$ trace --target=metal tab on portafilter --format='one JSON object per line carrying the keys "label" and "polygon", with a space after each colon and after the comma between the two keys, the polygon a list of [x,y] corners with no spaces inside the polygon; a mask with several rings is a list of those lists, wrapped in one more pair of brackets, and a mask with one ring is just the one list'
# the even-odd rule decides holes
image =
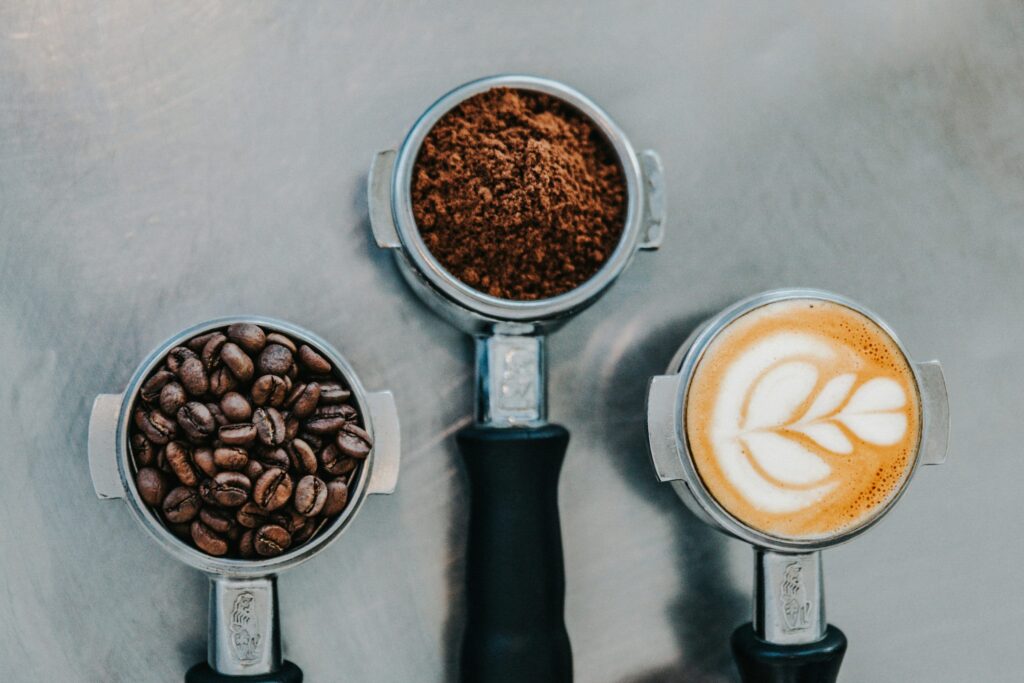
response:
{"label": "metal tab on portafilter", "polygon": [[[942,371],[937,361],[912,363],[895,334],[874,313],[841,296],[818,290],[784,289],[764,293],[739,302],[707,321],[680,348],[664,376],[652,377],[647,399],[647,422],[650,454],[659,480],[670,483],[688,508],[706,523],[753,546],[755,565],[753,620],[733,633],[732,646],[742,680],[762,683],[835,682],[847,646],[844,634],[826,621],[821,550],[849,540],[877,523],[900,498],[917,466],[944,462],[948,432],[948,404]],[[850,318],[828,331],[845,336],[858,324],[877,331],[876,341],[866,345],[869,363],[890,345],[892,366],[903,365],[907,384],[918,399],[899,393],[896,382],[858,375],[856,370],[829,375],[834,350],[798,328],[759,326],[758,312],[796,302],[807,316],[833,305]],[[857,447],[891,447],[915,425],[918,430],[906,453],[900,452],[901,472],[880,480],[892,490],[846,491],[835,469],[849,466]],[[751,513],[735,501],[745,496],[758,499],[794,533],[771,532],[742,517]],[[863,515],[838,517],[842,523],[830,530],[811,515],[838,495],[848,495]],[[725,455],[717,464],[698,464],[695,449],[707,448],[703,434],[712,434]],[[716,352],[712,344],[735,328],[740,340],[727,351]],[[698,395],[712,385],[714,375],[725,376],[713,401]],[[715,351],[710,370],[699,375],[700,363]],[[905,410],[915,419],[904,419]]]}
{"label": "metal tab on portafilter", "polygon": [[[299,327],[278,320],[249,316],[210,320],[183,331],[164,342],[139,365],[123,393],[96,397],[90,419],[88,449],[90,470],[95,492],[100,499],[123,499],[137,522],[162,548],[177,559],[209,575],[208,660],[192,668],[186,676],[186,683],[223,683],[252,680],[262,683],[298,683],[303,679],[300,668],[282,657],[276,575],[305,561],[335,541],[355,517],[368,495],[392,493],[396,487],[400,460],[399,425],[393,397],[389,391],[367,393],[349,363],[326,341]],[[206,554],[175,536],[142,499],[136,483],[136,465],[130,452],[129,433],[133,407],[147,378],[172,349],[197,336],[238,323],[257,325],[308,345],[328,360],[352,393],[351,400],[360,412],[372,445],[358,477],[350,483],[347,505],[337,516],[308,541],[274,557],[259,559],[229,559]]]}
{"label": "metal tab on portafilter", "polygon": [[[474,338],[476,370],[476,423],[456,436],[471,480],[467,584],[468,616],[462,651],[462,681],[571,681],[571,651],[563,620],[564,574],[557,504],[557,482],[569,435],[563,427],[547,423],[545,335],[597,300],[623,271],[638,249],[656,249],[661,243],[664,214],[661,163],[651,150],[636,154],[626,137],[602,109],[577,91],[553,80],[512,74],[487,78],[460,86],[434,103],[416,122],[399,149],[379,153],[372,164],[368,184],[371,225],[377,246],[393,250],[402,276],[429,308]],[[620,165],[625,186],[625,216],[621,236],[611,255],[589,279],[556,296],[531,300],[498,298],[466,284],[448,271],[428,248],[416,224],[411,197],[415,165],[425,138],[446,113],[473,97],[501,87],[550,97],[581,112],[607,141]]]}

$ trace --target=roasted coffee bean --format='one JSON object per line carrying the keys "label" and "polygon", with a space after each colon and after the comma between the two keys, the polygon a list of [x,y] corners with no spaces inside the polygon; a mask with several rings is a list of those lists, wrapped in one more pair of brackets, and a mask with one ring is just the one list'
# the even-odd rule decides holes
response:
{"label": "roasted coffee bean", "polygon": [[177,375],[186,360],[199,358],[197,354],[186,346],[177,346],[170,350],[166,357],[166,363],[168,370]]}
{"label": "roasted coffee bean", "polygon": [[190,487],[196,487],[201,479],[193,463],[190,449],[184,443],[177,441],[173,441],[167,445],[165,452],[167,461],[174,473],[183,485]]}
{"label": "roasted coffee bean", "polygon": [[135,412],[134,417],[135,425],[152,443],[162,445],[167,443],[177,434],[177,424],[171,419],[158,410],[146,411],[140,409]]}
{"label": "roasted coffee bean", "polygon": [[252,360],[244,351],[241,347],[231,342],[224,344],[221,350],[221,357],[225,365],[237,379],[242,383],[247,383],[252,379],[254,372],[254,368]]}
{"label": "roasted coffee bean", "polygon": [[270,374],[282,376],[286,375],[293,364],[293,358],[292,351],[285,347],[279,344],[268,344],[260,354],[257,362],[257,366],[261,374]]}
{"label": "roasted coffee bean", "polygon": [[166,446],[161,446],[157,452],[155,459],[155,465],[158,469],[167,474],[173,474],[173,472],[166,460]]}
{"label": "roasted coffee bean", "polygon": [[237,323],[228,327],[226,334],[229,339],[247,352],[254,355],[263,349],[266,343],[266,336],[263,330],[257,325],[244,323]]}
{"label": "roasted coffee bean", "polygon": [[346,389],[340,384],[336,382],[322,382],[320,385],[320,396],[319,401],[323,404],[333,404],[342,403],[351,397],[351,392]]}
{"label": "roasted coffee bean", "polygon": [[291,497],[293,489],[293,481],[286,471],[280,468],[270,468],[261,475],[254,485],[253,490],[253,502],[266,510],[271,511],[281,508],[288,502]]}
{"label": "roasted coffee bean", "polygon": [[327,417],[341,417],[347,422],[351,422],[355,421],[358,415],[358,411],[352,406],[348,404],[328,404],[319,407],[315,410],[313,416],[314,418]]}
{"label": "roasted coffee bean", "polygon": [[253,403],[259,406],[263,406],[267,405],[277,407],[282,405],[286,396],[287,385],[284,378],[274,375],[263,375],[254,382],[251,391]]}
{"label": "roasted coffee bean", "polygon": [[283,526],[293,535],[305,526],[310,520],[292,507],[284,511],[285,521],[280,525]]}
{"label": "roasted coffee bean", "polygon": [[213,556],[221,556],[226,554],[228,550],[228,545],[225,539],[221,537],[199,519],[195,519],[192,523],[190,529],[191,537],[199,549]]}
{"label": "roasted coffee bean", "polygon": [[296,546],[300,545],[310,539],[317,531],[322,520],[318,518],[314,519],[311,519],[301,528],[292,534],[292,545]]}
{"label": "roasted coffee bean", "polygon": [[207,371],[211,371],[220,366],[221,362],[220,353],[223,346],[227,341],[227,337],[223,334],[218,332],[211,335],[207,342],[203,347],[200,356]]}
{"label": "roasted coffee bean", "polygon": [[281,554],[289,548],[292,541],[291,536],[285,528],[277,525],[265,525],[256,532],[254,542],[254,548],[259,555],[266,557],[273,557]]}
{"label": "roasted coffee bean", "polygon": [[209,391],[215,396],[221,396],[232,390],[237,386],[238,382],[234,375],[225,367],[220,367],[211,373]]}
{"label": "roasted coffee bean", "polygon": [[244,470],[245,475],[252,481],[257,480],[260,475],[264,472],[266,468],[260,461],[250,458],[250,459]]}
{"label": "roasted coffee bean", "polygon": [[315,453],[311,446],[304,441],[296,438],[289,444],[288,449],[292,470],[300,475],[307,474],[315,474],[318,468],[318,461]]}
{"label": "roasted coffee bean", "polygon": [[299,480],[295,487],[294,509],[305,517],[313,517],[320,513],[326,503],[327,495],[327,488],[324,481],[313,475],[306,475]]}
{"label": "roasted coffee bean", "polygon": [[141,467],[147,467],[155,463],[156,455],[156,450],[153,444],[141,433],[136,433],[131,438],[131,443],[132,451],[136,464]]}
{"label": "roasted coffee bean", "polygon": [[316,381],[305,384],[299,384],[294,387],[288,399],[287,404],[291,412],[296,418],[303,419],[311,415],[316,408],[321,394],[320,386]]}
{"label": "roasted coffee bean", "polygon": [[207,406],[197,401],[190,401],[180,408],[177,414],[177,420],[182,429],[189,438],[194,441],[201,441],[210,437],[214,432],[217,426],[213,415]]}
{"label": "roasted coffee bean", "polygon": [[240,536],[238,543],[239,554],[242,558],[247,559],[254,557],[255,553],[254,545],[255,531],[254,529],[249,529]]}
{"label": "roasted coffee bean", "polygon": [[202,361],[198,358],[187,358],[182,364],[177,373],[182,385],[189,395],[197,397],[201,396],[207,392],[209,388],[209,377]]}
{"label": "roasted coffee bean", "polygon": [[349,423],[339,432],[335,441],[340,451],[348,456],[362,460],[368,456],[372,448],[372,440],[369,434],[357,425]]}
{"label": "roasted coffee bean", "polygon": [[301,423],[299,419],[289,414],[283,414],[285,421],[285,440],[288,441],[292,440],[298,437],[299,431],[301,427]]}
{"label": "roasted coffee bean", "polygon": [[249,479],[243,473],[232,471],[218,473],[213,480],[213,497],[222,507],[238,507],[244,504],[248,499],[252,485]]}
{"label": "roasted coffee bean", "polygon": [[238,509],[235,519],[242,526],[252,529],[264,525],[270,517],[270,512],[264,509],[252,502],[249,502]]}
{"label": "roasted coffee bean", "polygon": [[289,368],[286,374],[286,379],[293,382],[298,378],[298,365],[294,362]]}
{"label": "roasted coffee bean", "polygon": [[268,345],[271,344],[276,344],[285,347],[293,354],[297,353],[297,348],[295,344],[288,336],[276,332],[272,332],[267,334],[266,340]]}
{"label": "roasted coffee bean", "polygon": [[209,507],[203,507],[199,513],[199,519],[214,532],[221,534],[227,534],[235,524],[235,516],[227,511]]}
{"label": "roasted coffee bean", "polygon": [[192,456],[193,463],[202,473],[211,478],[217,474],[217,470],[212,449],[205,446],[201,446],[193,449]]}
{"label": "roasted coffee bean", "polygon": [[197,515],[201,505],[201,501],[195,490],[184,486],[180,486],[170,491],[162,502],[162,508],[165,518],[172,523],[182,523],[191,521]]}
{"label": "roasted coffee bean", "polygon": [[330,435],[336,433],[347,424],[347,420],[343,415],[319,414],[319,410],[305,422],[305,429],[315,434],[321,435]]}
{"label": "roasted coffee bean", "polygon": [[155,507],[159,506],[163,501],[167,493],[167,485],[165,477],[163,473],[156,469],[151,467],[143,467],[136,473],[136,487],[139,495],[146,504]]}
{"label": "roasted coffee bean", "polygon": [[273,407],[259,407],[253,413],[253,423],[257,431],[259,440],[264,444],[270,446],[276,446],[284,442],[286,434],[286,425],[281,413]]}
{"label": "roasted coffee bean", "polygon": [[203,349],[208,341],[215,336],[222,333],[216,330],[192,338],[184,345],[197,354],[201,354],[202,349]]}
{"label": "roasted coffee bean", "polygon": [[250,421],[252,414],[252,408],[249,402],[242,394],[235,392],[228,392],[222,397],[219,405],[222,412],[231,423],[241,423]]}
{"label": "roasted coffee bean", "polygon": [[338,478],[327,483],[327,498],[321,513],[324,517],[332,517],[343,511],[347,504],[348,500],[348,487],[346,483]]}
{"label": "roasted coffee bean", "polygon": [[309,346],[304,344],[299,349],[298,354],[299,362],[310,371],[316,374],[327,374],[331,372],[332,368],[331,364],[321,355],[314,350]]}
{"label": "roasted coffee bean", "polygon": [[250,444],[257,438],[257,428],[251,423],[226,424],[218,429],[218,437],[220,441],[227,445],[238,446]]}
{"label": "roasted coffee bean", "polygon": [[168,415],[175,415],[177,412],[188,400],[187,395],[182,385],[177,382],[173,381],[165,384],[159,395],[159,405],[162,411]]}
{"label": "roasted coffee bean", "polygon": [[140,390],[140,394],[144,401],[151,403],[155,403],[158,399],[163,387],[169,382],[176,379],[175,374],[165,369],[161,369],[152,375],[142,386]]}
{"label": "roasted coffee bean", "polygon": [[325,443],[324,438],[309,432],[300,432],[296,438],[300,438],[312,447],[316,452],[322,449]]}
{"label": "roasted coffee bean", "polygon": [[203,479],[200,483],[197,490],[199,497],[203,503],[213,506],[218,506],[219,504],[215,496],[216,488],[216,484],[213,478]]}
{"label": "roasted coffee bean", "polygon": [[205,404],[206,406],[213,416],[218,428],[225,425],[229,424],[230,422],[220,409],[219,404],[210,402]]}
{"label": "roasted coffee bean", "polygon": [[336,444],[331,443],[321,451],[320,459],[321,465],[325,472],[334,476],[341,476],[350,472],[356,468],[358,461],[342,453]]}
{"label": "roasted coffee bean", "polygon": [[290,464],[290,457],[284,448],[266,448],[261,451],[259,457],[264,464],[270,467],[278,467],[287,470]]}
{"label": "roasted coffee bean", "polygon": [[231,447],[221,447],[216,449],[213,455],[216,466],[222,470],[244,470],[249,462],[249,456],[246,450],[236,446]]}

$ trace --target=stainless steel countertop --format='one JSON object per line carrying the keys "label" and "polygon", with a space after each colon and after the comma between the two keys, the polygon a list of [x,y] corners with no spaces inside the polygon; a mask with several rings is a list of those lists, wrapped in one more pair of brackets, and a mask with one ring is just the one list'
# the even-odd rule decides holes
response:
{"label": "stainless steel countertop", "polygon": [[146,351],[181,327],[215,315],[249,312],[287,318],[328,338],[346,354],[370,389],[391,388],[397,397],[406,449],[398,494],[371,500],[351,530],[325,553],[280,579],[285,651],[314,681],[451,681],[463,615],[462,579],[467,489],[450,435],[470,419],[470,342],[415,301],[369,235],[364,185],[373,152],[397,143],[418,114],[442,92],[470,78],[501,71],[535,72],[578,86],[608,110],[638,147],[656,148],[665,160],[669,216],[664,249],[640,256],[606,298],[551,338],[551,416],[574,434],[560,485],[567,577],[567,616],[579,682],[735,681],[726,638],[749,614],[751,551],[699,525],[654,477],[644,449],[643,389],[700,317],[754,291],[790,284],[831,288],[872,306],[896,328],[914,356],[945,361],[954,429],[948,464],[922,472],[898,508],[871,533],[825,555],[829,618],[850,637],[842,681],[1019,681],[1024,522],[1021,402],[1024,370],[1024,7],[1015,2],[821,3],[592,2],[545,8],[521,2],[445,4],[263,2],[83,3],[25,1],[0,9],[0,681],[174,681],[205,652],[206,579],[159,552],[119,503],[101,503],[91,492],[85,453],[88,408],[96,393],[120,390]]}

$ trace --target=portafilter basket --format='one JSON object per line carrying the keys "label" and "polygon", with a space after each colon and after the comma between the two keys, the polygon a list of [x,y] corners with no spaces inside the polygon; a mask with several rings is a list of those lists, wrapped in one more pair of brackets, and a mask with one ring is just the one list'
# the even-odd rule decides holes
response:
{"label": "portafilter basket", "polygon": [[[326,341],[306,330],[286,322],[254,316],[237,316],[210,320],[177,333],[151,352],[135,371],[123,393],[97,396],[94,403],[89,424],[88,453],[90,470],[95,492],[100,499],[123,499],[137,522],[168,554],[210,576],[207,662],[194,666],[186,675],[186,683],[227,683],[234,680],[255,683],[296,683],[302,680],[302,672],[295,664],[283,660],[280,641],[276,575],[305,561],[332,544],[351,523],[369,494],[391,494],[396,487],[400,461],[399,425],[394,400],[389,391],[368,393],[345,358]],[[158,519],[141,498],[135,484],[135,466],[129,447],[130,413],[143,383],[171,349],[195,336],[236,323],[251,323],[306,343],[328,359],[350,390],[374,444],[351,491],[348,505],[333,522],[312,539],[279,556],[260,560],[224,559],[207,555],[181,541]]]}
{"label": "portafilter basket", "polygon": [[[368,176],[369,210],[374,238],[379,247],[392,250],[403,278],[432,310],[476,339],[476,423],[456,435],[468,470],[472,488],[468,550],[467,592],[468,616],[462,654],[462,679],[468,681],[571,680],[571,650],[563,621],[564,575],[557,503],[557,482],[569,435],[567,429],[546,422],[546,362],[543,336],[594,302],[611,286],[639,249],[656,249],[661,243],[664,212],[661,162],[653,151],[637,154],[621,129],[595,103],[577,91],[553,80],[523,75],[503,75],[476,80],[450,91],[427,109],[415,123],[399,149],[378,153]],[[472,96],[499,87],[540,92],[569,103],[592,121],[615,151],[628,188],[626,215],[621,239],[609,259],[595,275],[571,291],[547,299],[528,301],[501,299],[473,289],[450,274],[429,251],[416,226],[411,199],[413,168],[426,135],[447,112]]]}
{"label": "portafilter basket", "polygon": [[[670,483],[688,508],[704,522],[729,535],[752,544],[755,552],[755,575],[753,621],[737,629],[732,638],[733,652],[743,680],[749,683],[830,683],[836,680],[847,643],[842,631],[826,623],[821,550],[850,540],[875,524],[897,503],[919,465],[937,465],[945,460],[948,436],[948,401],[943,373],[939,361],[913,362],[895,333],[873,312],[842,296],[819,290],[790,288],[762,293],[741,301],[709,319],[684,342],[668,367],[668,374],[651,378],[647,400],[647,423],[650,452],[659,481]],[[703,353],[719,333],[745,314],[767,304],[793,299],[815,299],[839,304],[866,316],[890,337],[910,364],[920,399],[921,427],[919,443],[911,468],[897,492],[864,522],[826,537],[803,540],[780,538],[750,527],[730,514],[706,488],[694,464],[686,435],[685,410],[689,385]]]}

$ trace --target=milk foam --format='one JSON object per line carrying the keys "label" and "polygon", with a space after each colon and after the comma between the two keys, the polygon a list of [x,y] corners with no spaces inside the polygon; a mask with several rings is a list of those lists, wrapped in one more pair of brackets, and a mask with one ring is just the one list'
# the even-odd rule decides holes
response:
{"label": "milk foam", "polygon": [[886,499],[902,480],[919,429],[914,377],[894,341],[868,319],[838,304],[800,300],[770,304],[734,322],[706,349],[690,387],[687,412],[687,431],[693,456],[706,485],[719,502],[744,521],[757,520],[763,526],[777,525],[793,536],[827,533],[857,520]]}

